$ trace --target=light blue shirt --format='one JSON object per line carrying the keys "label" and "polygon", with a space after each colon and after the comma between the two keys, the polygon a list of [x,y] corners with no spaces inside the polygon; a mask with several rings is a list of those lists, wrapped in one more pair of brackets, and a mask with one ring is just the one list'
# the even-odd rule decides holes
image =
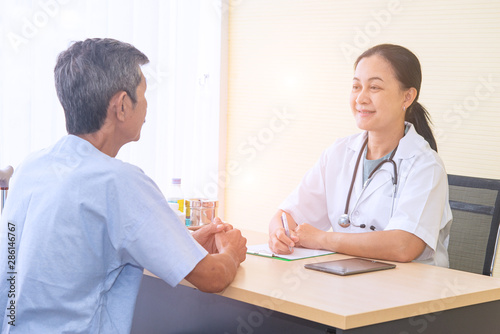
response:
{"label": "light blue shirt", "polygon": [[[136,167],[105,155],[88,142],[78,137],[70,135],[64,137],[52,147],[31,156],[15,171],[7,201],[1,217],[0,234],[1,241],[0,258],[1,278],[0,304],[4,313],[0,322],[3,333],[87,333],[129,333],[136,299],[144,267],[174,287],[208,254],[192,237],[168,205],[164,197],[154,182]],[[9,268],[7,248],[8,226],[15,226],[15,269]],[[15,326],[10,326],[9,310],[10,300],[15,300]],[[9,297],[9,291],[13,290],[6,273],[15,271],[14,299]]]}

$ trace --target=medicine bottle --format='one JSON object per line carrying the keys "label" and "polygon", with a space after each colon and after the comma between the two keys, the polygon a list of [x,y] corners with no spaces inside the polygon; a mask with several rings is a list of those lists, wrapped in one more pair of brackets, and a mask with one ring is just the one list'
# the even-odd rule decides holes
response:
{"label": "medicine bottle", "polygon": [[170,187],[169,190],[167,200],[170,203],[178,203],[178,209],[180,212],[184,212],[184,196],[181,185],[181,178],[172,178],[172,182]]}

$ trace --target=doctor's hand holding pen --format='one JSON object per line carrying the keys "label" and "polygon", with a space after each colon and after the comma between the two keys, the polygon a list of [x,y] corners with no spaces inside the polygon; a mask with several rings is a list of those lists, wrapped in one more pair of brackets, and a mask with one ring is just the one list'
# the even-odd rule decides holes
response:
{"label": "doctor's hand holding pen", "polygon": [[276,214],[271,220],[269,232],[269,246],[272,251],[278,254],[292,254],[294,247],[301,247],[313,249],[324,249],[323,240],[327,237],[326,232],[316,228],[309,224],[304,224],[298,225],[291,215],[279,209]]}
{"label": "doctor's hand holding pen", "polygon": [[272,251],[278,254],[289,254],[293,253],[293,247],[300,246],[299,239],[295,231],[296,227],[298,226],[292,216],[281,210],[279,210],[272,219],[269,228],[269,246]]}

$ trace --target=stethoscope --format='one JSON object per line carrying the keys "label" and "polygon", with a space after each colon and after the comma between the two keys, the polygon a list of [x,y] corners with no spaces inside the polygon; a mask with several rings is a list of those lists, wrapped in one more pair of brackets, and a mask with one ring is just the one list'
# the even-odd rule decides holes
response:
{"label": "stethoscope", "polygon": [[[397,168],[396,164],[393,159],[397,149],[397,146],[393,151],[388,159],[385,159],[378,164],[370,174],[368,178],[363,186],[362,190],[353,208],[352,212],[354,212],[362,195],[367,187],[374,177],[378,172],[385,171],[390,173],[389,171],[380,169],[385,163],[392,163],[394,171],[394,176],[391,175],[394,189],[392,197],[391,217],[392,217],[394,206],[394,201],[396,193],[397,187],[398,177],[397,172]],[[349,191],[347,196],[345,209],[343,214],[340,217],[338,223],[340,226],[346,228],[351,225],[355,227],[364,228],[367,226],[364,224],[356,225],[351,222],[350,215],[348,212],[350,201],[351,196],[355,181],[360,161],[368,142],[368,137],[364,143],[357,158]],[[369,227],[373,231],[376,229],[373,225]]]}

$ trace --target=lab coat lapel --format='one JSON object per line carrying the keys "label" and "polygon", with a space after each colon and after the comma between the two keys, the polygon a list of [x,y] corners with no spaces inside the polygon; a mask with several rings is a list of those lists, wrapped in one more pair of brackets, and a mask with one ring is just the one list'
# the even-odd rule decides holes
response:
{"label": "lab coat lapel", "polygon": [[[394,177],[394,169],[392,163],[386,162],[379,168],[387,171],[382,171],[374,175],[373,179],[363,192],[362,197],[358,202],[361,203],[371,196],[376,191],[383,186],[393,186],[392,177]],[[418,136],[413,126],[410,123],[410,128],[406,135],[400,140],[398,147],[393,159],[396,164],[398,172],[398,178],[400,173],[400,168],[402,160],[409,159],[413,157],[415,153],[414,144],[416,140],[415,136]],[[358,173],[363,172],[361,167]]]}
{"label": "lab coat lapel", "polygon": [[419,149],[423,149],[427,144],[426,140],[421,141],[417,138],[421,136],[416,132],[414,126],[410,123],[405,123],[411,125],[406,135],[401,139],[396,153],[394,159],[397,162],[401,160],[410,159],[414,157],[416,153]]}
{"label": "lab coat lapel", "polygon": [[[366,139],[367,135],[366,131],[357,137],[350,143],[349,147],[353,152],[350,162],[349,168],[350,172],[349,176],[351,176],[347,182],[351,183],[355,168],[357,159],[364,142]],[[363,181],[363,169],[362,164],[363,162],[361,158],[356,175],[356,178],[351,196],[350,204],[350,208],[353,206],[362,191]]]}
{"label": "lab coat lapel", "polygon": [[371,181],[366,187],[359,202],[360,203],[367,199],[376,191],[383,186],[387,187],[392,186],[392,178],[394,175],[394,171],[392,163],[387,162],[382,165],[379,169],[384,171],[375,172],[374,176],[373,176]]}

